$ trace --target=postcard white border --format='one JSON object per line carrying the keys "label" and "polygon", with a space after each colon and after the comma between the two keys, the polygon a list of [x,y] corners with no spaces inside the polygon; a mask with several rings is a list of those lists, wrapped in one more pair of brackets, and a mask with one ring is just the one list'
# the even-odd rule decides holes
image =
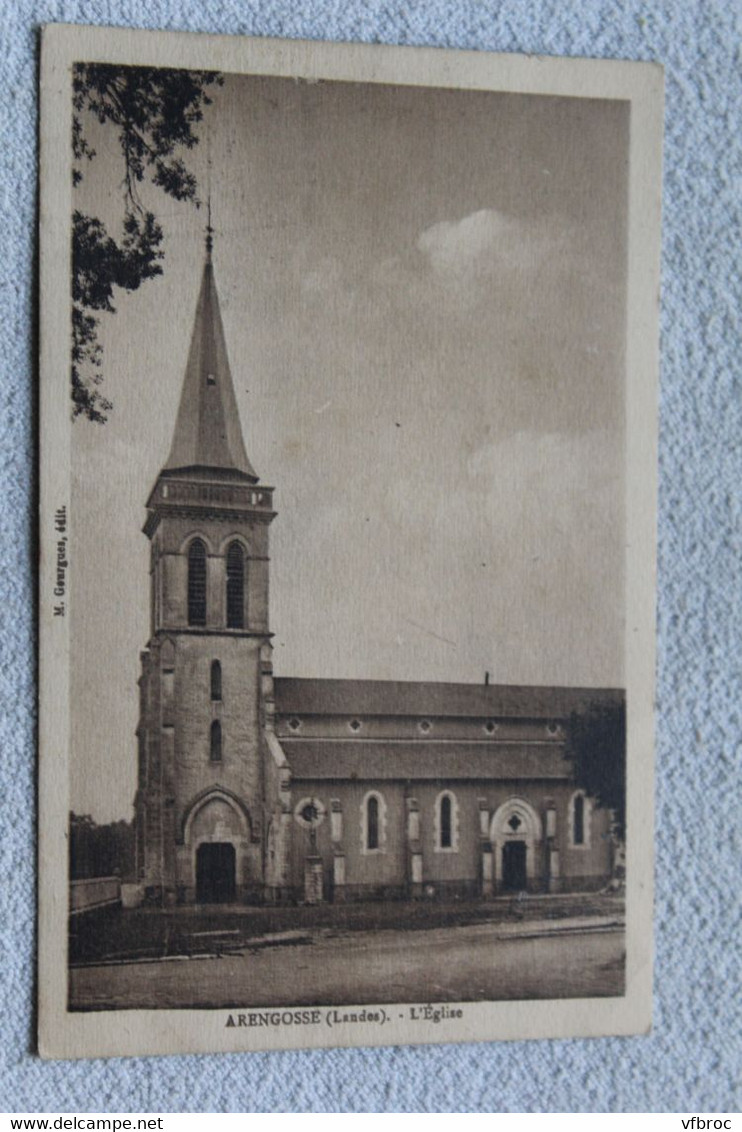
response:
{"label": "postcard white border", "polygon": [[[40,604],[39,1051],[49,1058],[405,1044],[636,1034],[650,1029],[652,992],[653,748],[658,339],[663,71],[657,64],[496,54],[468,51],[224,37],[51,24],[44,29],[42,46],[40,195],[41,413]],[[66,505],[69,531],[75,516],[70,512],[69,335],[71,177],[70,66],[78,60],[380,83],[489,90],[581,98],[616,99],[631,102],[627,331],[627,532],[626,655],[628,718],[627,960],[624,998],[462,1003],[463,1019],[423,1025],[409,1020],[409,1005],[398,1007],[407,1017],[379,1027],[279,1026],[272,1028],[226,1028],[227,1009],[67,1012],[67,853],[69,726],[69,617],[53,617],[48,596],[55,587],[58,533],[54,529],[54,512]]]}

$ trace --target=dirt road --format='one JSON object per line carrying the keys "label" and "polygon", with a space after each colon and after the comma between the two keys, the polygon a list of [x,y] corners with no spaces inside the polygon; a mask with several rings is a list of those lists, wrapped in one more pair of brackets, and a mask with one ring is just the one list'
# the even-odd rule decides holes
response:
{"label": "dirt road", "polygon": [[620,995],[623,989],[624,933],[620,930],[566,932],[510,939],[490,924],[409,932],[318,932],[310,942],[255,948],[217,958],[182,959],[84,967],[71,971],[71,1008],[87,1010],[169,1007],[218,1007],[276,1005],[505,1000]]}

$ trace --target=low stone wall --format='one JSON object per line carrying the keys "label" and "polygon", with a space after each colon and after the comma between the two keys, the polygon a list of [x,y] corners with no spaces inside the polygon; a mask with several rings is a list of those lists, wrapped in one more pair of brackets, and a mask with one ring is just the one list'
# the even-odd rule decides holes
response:
{"label": "low stone wall", "polygon": [[116,876],[90,878],[70,881],[70,915],[75,915],[118,904],[121,900],[121,885],[120,878]]}

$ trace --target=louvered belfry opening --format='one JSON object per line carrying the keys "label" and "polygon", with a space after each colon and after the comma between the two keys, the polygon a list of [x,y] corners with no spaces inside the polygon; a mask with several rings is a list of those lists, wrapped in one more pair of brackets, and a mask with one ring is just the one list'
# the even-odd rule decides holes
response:
{"label": "louvered belfry opening", "polygon": [[197,539],[190,546],[188,554],[188,624],[194,626],[206,626],[206,548],[201,540]]}
{"label": "louvered belfry opening", "polygon": [[244,593],[245,571],[244,552],[239,543],[234,542],[229,545],[227,556],[227,595],[227,628],[240,629],[244,628]]}

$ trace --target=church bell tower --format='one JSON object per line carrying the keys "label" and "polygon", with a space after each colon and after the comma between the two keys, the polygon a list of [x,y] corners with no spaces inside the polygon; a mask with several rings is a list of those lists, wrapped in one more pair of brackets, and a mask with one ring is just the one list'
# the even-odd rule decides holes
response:
{"label": "church bell tower", "polygon": [[266,804],[265,727],[272,710],[271,645],[268,618],[268,535],[273,517],[272,488],[261,484],[248,458],[242,435],[216,288],[209,227],[200,291],[171,450],[148,499],[144,532],[150,540],[151,629],[149,642],[141,655],[138,785],[136,801],[137,867],[144,898],[155,903],[248,901],[262,898],[265,881]]}

